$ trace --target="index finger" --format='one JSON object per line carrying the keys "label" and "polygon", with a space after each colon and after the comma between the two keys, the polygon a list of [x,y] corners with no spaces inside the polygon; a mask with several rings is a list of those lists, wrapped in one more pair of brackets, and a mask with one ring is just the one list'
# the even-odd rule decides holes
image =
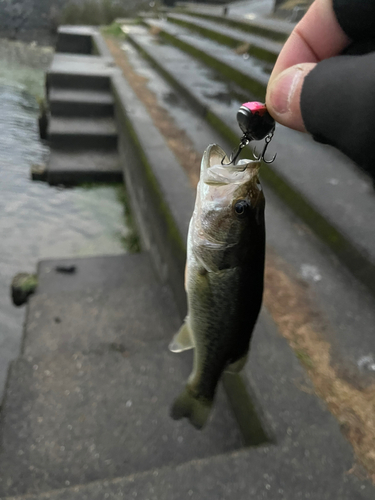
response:
{"label": "index finger", "polygon": [[270,78],[270,82],[286,69],[297,64],[304,63],[316,63],[324,59],[340,54],[345,47],[351,42],[340,26],[337,20],[333,9],[332,0],[316,0],[302,19],[297,25],[286,42],[279,55]]}

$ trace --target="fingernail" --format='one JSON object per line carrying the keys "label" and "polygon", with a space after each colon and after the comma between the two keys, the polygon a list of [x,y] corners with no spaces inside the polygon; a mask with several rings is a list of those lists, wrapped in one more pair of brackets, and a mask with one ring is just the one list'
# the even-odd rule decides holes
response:
{"label": "fingernail", "polygon": [[290,109],[290,105],[293,99],[294,93],[297,87],[298,82],[303,74],[302,68],[295,67],[284,71],[273,83],[270,92],[270,98],[271,104],[275,112],[279,114],[286,114]]}

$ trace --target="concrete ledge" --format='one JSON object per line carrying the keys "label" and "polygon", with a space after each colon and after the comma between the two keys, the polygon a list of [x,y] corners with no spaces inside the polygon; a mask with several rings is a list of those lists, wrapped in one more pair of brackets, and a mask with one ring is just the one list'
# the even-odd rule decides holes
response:
{"label": "concrete ledge", "polygon": [[265,93],[268,81],[268,75],[264,73],[261,69],[254,64],[249,63],[249,60],[245,62],[240,56],[229,50],[224,47],[218,55],[218,45],[208,40],[203,43],[197,38],[192,36],[183,28],[176,28],[172,27],[165,22],[152,20],[144,20],[144,24],[149,27],[157,27],[160,31],[160,35],[169,43],[199,59],[219,73],[220,73],[227,79],[231,80],[248,93],[250,92],[260,100],[264,100]]}
{"label": "concrete ledge", "polygon": [[167,20],[171,22],[182,26],[197,32],[211,39],[235,49],[241,45],[248,43],[249,47],[246,51],[248,54],[271,63],[275,62],[282,47],[282,44],[237,30],[212,22],[201,19],[195,19],[190,16],[181,15],[172,13],[167,15]]}
{"label": "concrete ledge", "polygon": [[285,26],[286,23],[276,23],[271,24],[260,21],[255,22],[249,21],[244,21],[234,16],[221,16],[199,12],[187,8],[183,13],[194,17],[198,17],[210,20],[230,26],[232,26],[238,29],[274,40],[281,43],[285,42],[295,25]]}
{"label": "concrete ledge", "polygon": [[118,125],[118,138],[119,152],[123,167],[125,180],[133,211],[145,249],[149,251],[161,280],[169,283],[174,293],[182,318],[186,313],[186,297],[183,285],[183,278],[186,255],[185,245],[189,221],[194,205],[194,196],[187,177],[148,114],[146,110],[122,75],[116,75],[111,79],[115,102],[115,114]]}
{"label": "concrete ledge", "polygon": [[119,159],[116,151],[94,150],[71,150],[67,152],[55,149],[51,152],[45,179],[51,185],[75,185],[87,182],[121,182],[123,179],[122,169],[120,168]]}

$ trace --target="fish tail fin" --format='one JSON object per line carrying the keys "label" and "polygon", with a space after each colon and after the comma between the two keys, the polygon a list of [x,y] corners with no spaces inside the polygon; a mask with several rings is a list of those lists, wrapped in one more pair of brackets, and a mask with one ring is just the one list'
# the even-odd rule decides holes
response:
{"label": "fish tail fin", "polygon": [[213,401],[203,401],[194,396],[189,390],[187,386],[177,399],[173,403],[170,414],[175,421],[187,417],[193,426],[198,429],[202,429],[206,423],[210,413]]}

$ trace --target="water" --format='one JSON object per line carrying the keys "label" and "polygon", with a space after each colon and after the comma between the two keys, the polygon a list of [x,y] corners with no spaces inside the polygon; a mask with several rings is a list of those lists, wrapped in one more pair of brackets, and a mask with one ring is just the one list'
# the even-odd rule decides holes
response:
{"label": "water", "polygon": [[[44,183],[30,180],[30,169],[32,164],[43,164],[48,158],[49,150],[39,139],[37,122],[38,110],[37,99],[42,96],[44,79],[43,67],[48,61],[45,48],[38,60],[40,65],[33,59],[33,70],[26,65],[28,46],[0,41],[0,256],[0,396],[1,400],[9,362],[18,357],[25,311],[25,307],[15,308],[10,301],[10,284],[15,274],[22,271],[35,272],[37,261],[46,258],[88,256],[125,253],[123,241],[129,233],[125,222],[123,205],[119,201],[120,186],[65,189],[51,187]],[[33,53],[38,49],[31,47]]]}

